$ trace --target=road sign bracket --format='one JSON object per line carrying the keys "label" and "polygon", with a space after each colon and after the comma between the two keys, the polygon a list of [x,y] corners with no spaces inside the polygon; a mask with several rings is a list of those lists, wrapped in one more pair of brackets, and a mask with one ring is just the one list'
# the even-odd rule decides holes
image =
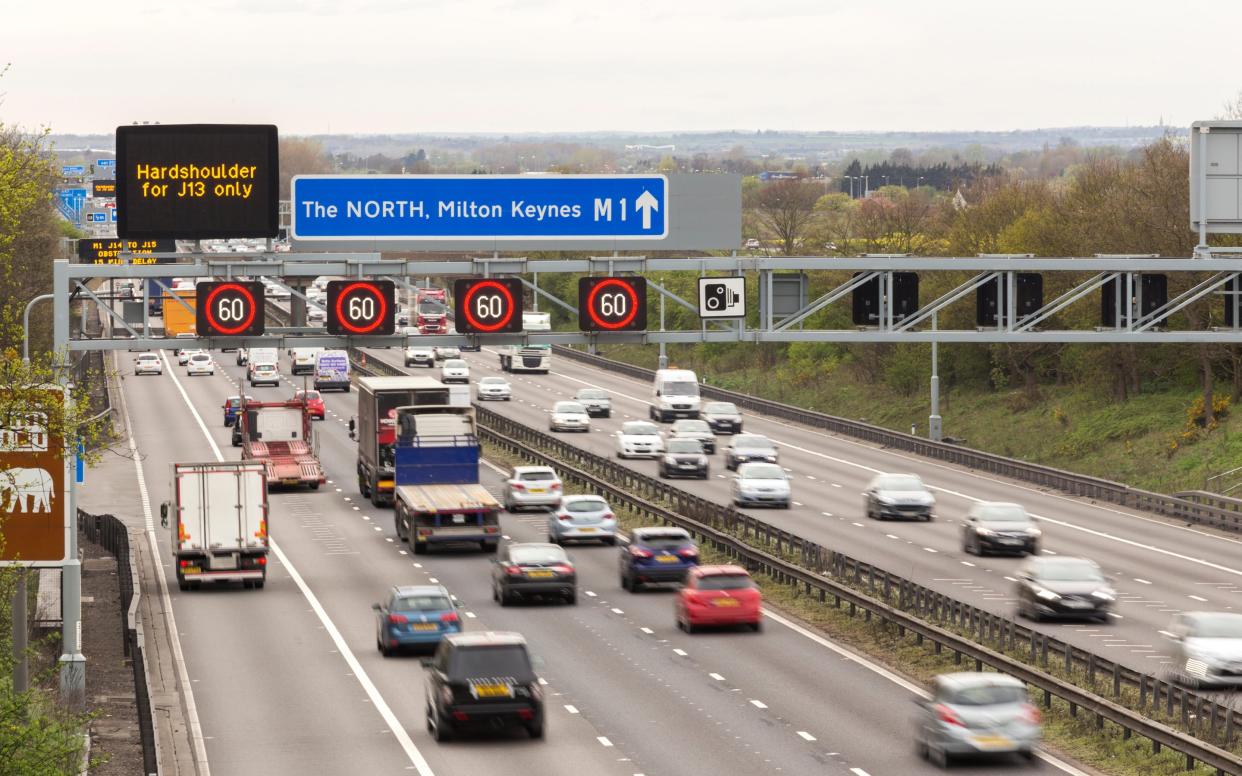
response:
{"label": "road sign bracket", "polygon": [[107,312],[112,318],[116,320],[135,338],[139,338],[141,336],[125,321],[124,317],[113,309],[111,304],[105,304],[84,284],[78,280],[73,281],[79,290],[85,293],[99,307]]}

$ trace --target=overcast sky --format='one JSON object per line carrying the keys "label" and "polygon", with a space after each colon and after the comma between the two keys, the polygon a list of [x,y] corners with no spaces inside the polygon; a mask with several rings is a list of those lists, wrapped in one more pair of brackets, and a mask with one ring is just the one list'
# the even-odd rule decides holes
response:
{"label": "overcast sky", "polygon": [[[1005,129],[1086,125],[1179,124],[1216,116],[1242,86],[1236,39],[1242,28],[1242,0],[1172,3],[1147,0],[744,0],[70,0],[7,3],[0,24],[0,62],[12,62],[1,83],[0,122],[65,132],[104,132],[134,121],[276,123],[283,134],[715,129],[888,130]],[[1214,45],[1201,41],[1214,30],[1220,33]]]}

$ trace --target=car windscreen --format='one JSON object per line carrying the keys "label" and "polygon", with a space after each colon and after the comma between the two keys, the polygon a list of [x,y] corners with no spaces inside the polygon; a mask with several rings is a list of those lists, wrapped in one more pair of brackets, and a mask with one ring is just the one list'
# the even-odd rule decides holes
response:
{"label": "car windscreen", "polygon": [[1242,615],[1220,614],[1216,615],[1196,617],[1187,636],[1194,638],[1225,638],[1242,639]]}
{"label": "car windscreen", "polygon": [[445,596],[437,594],[403,596],[393,601],[392,611],[444,611],[453,609],[451,601]]}
{"label": "car windscreen", "polygon": [[543,564],[562,563],[568,560],[567,554],[563,549],[553,546],[549,547],[535,546],[533,547],[511,547],[509,553],[509,557],[514,563],[523,564]]}
{"label": "car windscreen", "polygon": [[733,415],[737,414],[737,409],[734,404],[725,402],[715,402],[704,405],[703,412],[707,414],[722,415]]}
{"label": "car windscreen", "polygon": [[1026,693],[1023,688],[1014,686],[994,685],[982,685],[973,687],[955,688],[948,692],[944,700],[955,705],[976,706],[981,706],[1022,702],[1026,700]]}
{"label": "car windscreen", "polygon": [[587,389],[578,391],[577,396],[578,399],[589,399],[593,400],[606,399],[609,397],[604,390]]}
{"label": "car windscreen", "polygon": [[774,445],[765,437],[759,436],[741,436],[735,438],[733,444],[734,448],[772,450]]}
{"label": "car windscreen", "polygon": [[1054,563],[1046,563],[1036,568],[1035,573],[1036,578],[1049,581],[1104,581],[1103,576],[1097,567],[1092,564],[1073,562],[1056,562]]}
{"label": "car windscreen", "polygon": [[1015,505],[1010,506],[991,506],[980,508],[977,514],[979,520],[987,522],[1030,522],[1030,518],[1022,507]]}
{"label": "car windscreen", "polygon": [[519,644],[505,645],[464,647],[453,650],[448,673],[452,678],[510,677],[520,682],[533,680],[533,672],[525,647]]}
{"label": "car windscreen", "polygon": [[686,454],[702,452],[702,446],[698,440],[690,439],[684,440],[671,440],[668,446],[668,453],[679,453]]}
{"label": "car windscreen", "polygon": [[665,383],[662,390],[664,395],[669,396],[697,396],[699,392],[697,383],[687,382],[673,382]]}
{"label": "car windscreen", "polygon": [[774,465],[757,465],[747,465],[740,471],[740,475],[744,478],[749,479],[758,479],[781,480],[787,479],[785,473],[781,467]]}
{"label": "car windscreen", "polygon": [[658,436],[660,431],[654,426],[646,423],[634,424],[627,423],[622,426],[622,434],[629,436]]}
{"label": "car windscreen", "polygon": [[705,590],[726,590],[747,589],[755,587],[753,580],[748,575],[734,574],[713,574],[700,577],[697,584],[698,589]]}
{"label": "car windscreen", "polygon": [[554,412],[558,413],[575,414],[580,414],[585,413],[585,409],[583,405],[577,402],[559,402],[554,405]]}
{"label": "car windscreen", "polygon": [[602,499],[566,499],[563,503],[566,511],[576,513],[593,513],[607,510],[607,503]]}
{"label": "car windscreen", "polygon": [[555,473],[550,471],[530,471],[523,472],[519,475],[518,479],[522,481],[552,481],[556,479]]}
{"label": "car windscreen", "polygon": [[879,484],[879,487],[884,490],[897,491],[922,491],[926,488],[919,479],[914,477],[900,476],[890,476],[882,479]]}

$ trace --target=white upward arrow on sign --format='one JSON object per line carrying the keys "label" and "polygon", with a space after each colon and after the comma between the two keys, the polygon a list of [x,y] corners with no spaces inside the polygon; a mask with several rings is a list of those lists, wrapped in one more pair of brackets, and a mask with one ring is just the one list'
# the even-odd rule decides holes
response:
{"label": "white upward arrow on sign", "polygon": [[642,211],[643,221],[643,229],[651,229],[651,211],[659,211],[659,201],[649,191],[645,190],[642,194],[635,202],[635,208]]}

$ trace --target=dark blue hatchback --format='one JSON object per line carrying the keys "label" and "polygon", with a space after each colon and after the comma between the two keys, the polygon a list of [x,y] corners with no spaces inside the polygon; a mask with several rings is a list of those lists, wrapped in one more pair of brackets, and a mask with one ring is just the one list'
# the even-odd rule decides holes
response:
{"label": "dark blue hatchback", "polygon": [[673,527],[646,527],[634,529],[629,542],[620,552],[620,575],[622,587],[635,593],[645,584],[683,581],[689,569],[699,564],[699,550],[686,530]]}
{"label": "dark blue hatchback", "polygon": [[237,415],[241,406],[241,396],[229,396],[226,400],[223,406],[223,423],[225,427],[233,426],[237,419]]}
{"label": "dark blue hatchback", "polygon": [[376,614],[376,648],[386,657],[404,647],[424,646],[433,651],[447,634],[462,632],[462,625],[458,610],[446,588],[438,585],[394,586],[382,603],[372,604]]}

